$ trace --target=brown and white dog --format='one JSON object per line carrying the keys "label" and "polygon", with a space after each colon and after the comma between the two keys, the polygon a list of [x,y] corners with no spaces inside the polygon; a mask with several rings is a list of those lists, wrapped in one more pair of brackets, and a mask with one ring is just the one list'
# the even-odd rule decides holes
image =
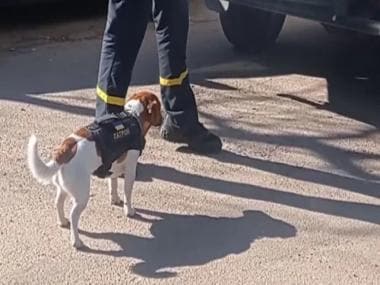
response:
{"label": "brown and white dog", "polygon": [[[84,127],[79,129],[64,140],[60,146],[53,151],[52,159],[46,163],[42,161],[38,154],[36,137],[32,135],[29,140],[27,154],[28,165],[33,176],[42,184],[55,184],[57,191],[55,203],[57,212],[58,224],[63,227],[67,227],[70,223],[71,241],[73,246],[77,248],[82,247],[83,244],[79,237],[78,228],[79,219],[88,202],[90,194],[90,179],[93,173],[98,167],[102,165],[102,160],[98,152],[95,141],[91,140],[89,130]],[[118,177],[124,174],[124,210],[127,216],[133,216],[135,211],[131,204],[132,190],[136,175],[136,168],[138,159],[140,155],[140,150],[130,149],[112,164],[111,169],[112,175],[108,178],[111,204],[116,204],[120,203],[120,199],[117,193]],[[142,135],[145,136],[151,126],[158,126],[162,123],[161,105],[156,95],[149,92],[140,92],[133,95],[126,101],[125,110],[128,110],[139,116]],[[64,203],[68,193],[72,197],[73,203],[70,215],[70,221],[64,217]]]}

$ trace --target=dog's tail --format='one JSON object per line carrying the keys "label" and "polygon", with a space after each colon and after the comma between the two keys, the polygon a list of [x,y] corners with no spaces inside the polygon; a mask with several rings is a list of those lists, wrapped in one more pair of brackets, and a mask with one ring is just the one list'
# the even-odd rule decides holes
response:
{"label": "dog's tail", "polygon": [[27,151],[27,156],[28,166],[34,178],[36,178],[40,183],[45,184],[49,184],[53,176],[59,171],[60,165],[56,161],[52,160],[47,163],[43,162],[40,157],[38,153],[37,146],[37,139],[33,134],[29,140]]}

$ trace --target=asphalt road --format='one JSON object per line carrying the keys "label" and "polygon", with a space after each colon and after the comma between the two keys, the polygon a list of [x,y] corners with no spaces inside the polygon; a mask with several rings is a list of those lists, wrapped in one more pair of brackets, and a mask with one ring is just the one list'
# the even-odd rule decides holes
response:
{"label": "asphalt road", "polygon": [[[380,120],[379,57],[376,47],[365,41],[348,41],[329,36],[318,24],[289,17],[275,47],[259,55],[242,55],[235,52],[223,36],[215,14],[207,13],[196,5],[191,7],[191,31],[189,37],[188,63],[202,121],[223,139],[224,149],[220,155],[205,157],[188,153],[186,148],[165,142],[159,138],[157,129],[151,132],[139,167],[134,199],[138,214],[137,218],[127,219],[119,207],[110,206],[105,181],[93,179],[91,200],[81,219],[81,235],[87,247],[83,252],[71,249],[68,231],[56,225],[54,207],[54,188],[39,185],[30,176],[25,163],[25,145],[30,134],[35,133],[40,140],[41,155],[47,158],[53,146],[74,129],[91,121],[94,112],[96,79],[101,37],[104,24],[104,12],[97,6],[71,13],[70,7],[38,8],[22,11],[0,9],[0,126],[0,280],[1,284],[313,284],[380,284]],[[158,69],[153,26],[149,26],[145,40],[137,62],[130,92],[143,89],[159,90],[157,83]]]}

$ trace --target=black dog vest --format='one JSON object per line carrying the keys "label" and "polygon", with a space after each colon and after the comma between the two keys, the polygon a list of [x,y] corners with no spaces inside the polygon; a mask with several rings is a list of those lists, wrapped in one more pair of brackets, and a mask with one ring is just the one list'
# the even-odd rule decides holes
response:
{"label": "black dog vest", "polygon": [[92,133],[92,139],[96,142],[96,147],[101,156],[102,164],[99,168],[95,170],[93,174],[98,177],[103,178],[110,176],[112,173],[109,171],[112,165],[112,163],[129,150],[140,150],[140,156],[145,145],[145,140],[142,133],[142,128],[137,118],[131,114],[124,111],[116,114],[107,114],[97,119],[86,128]]}

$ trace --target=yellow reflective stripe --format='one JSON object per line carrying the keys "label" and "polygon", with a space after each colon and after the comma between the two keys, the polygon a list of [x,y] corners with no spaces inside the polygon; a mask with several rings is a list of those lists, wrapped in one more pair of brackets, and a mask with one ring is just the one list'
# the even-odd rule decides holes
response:
{"label": "yellow reflective stripe", "polygon": [[181,73],[179,77],[175,78],[168,79],[161,77],[160,78],[160,85],[165,86],[172,86],[181,85],[183,81],[186,77],[188,74],[188,70],[186,69],[185,71]]}
{"label": "yellow reflective stripe", "polygon": [[120,106],[124,106],[125,102],[125,98],[123,98],[112,96],[107,95],[98,85],[96,91],[96,92],[99,98],[101,98],[105,103]]}

